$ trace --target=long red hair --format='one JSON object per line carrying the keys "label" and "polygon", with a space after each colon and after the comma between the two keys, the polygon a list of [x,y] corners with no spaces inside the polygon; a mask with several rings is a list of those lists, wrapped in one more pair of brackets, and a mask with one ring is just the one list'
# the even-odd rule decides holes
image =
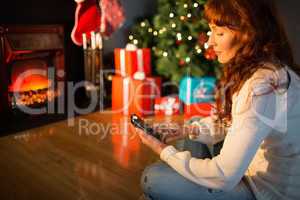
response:
{"label": "long red hair", "polygon": [[214,24],[218,26],[224,26],[236,31],[237,35],[236,40],[242,44],[235,57],[223,66],[223,74],[218,84],[216,97],[217,111],[219,118],[223,123],[227,122],[231,123],[231,116],[232,96],[234,92],[239,91],[246,80],[250,78],[256,70],[263,67],[262,63],[268,62],[272,62],[277,69],[281,68],[285,65],[287,65],[300,76],[300,69],[295,65],[291,49],[287,38],[283,28],[277,16],[277,12],[274,5],[270,2],[266,0],[253,1],[251,0],[208,0],[205,6],[204,15],[208,23]]}

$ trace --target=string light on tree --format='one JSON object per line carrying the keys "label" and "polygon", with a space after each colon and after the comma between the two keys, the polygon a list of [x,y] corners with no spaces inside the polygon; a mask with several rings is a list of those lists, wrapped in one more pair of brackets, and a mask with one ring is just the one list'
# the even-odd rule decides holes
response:
{"label": "string light on tree", "polygon": [[191,18],[192,16],[191,12],[190,14],[189,12],[187,15],[188,18]]}
{"label": "string light on tree", "polygon": [[152,28],[148,28],[148,32],[151,33],[153,32],[153,29]]}
{"label": "string light on tree", "polygon": [[138,44],[138,40],[136,39],[134,39],[133,42],[136,46]]}
{"label": "string light on tree", "polygon": [[163,52],[163,56],[166,57],[168,56],[168,52]]}
{"label": "string light on tree", "polygon": [[141,22],[140,26],[141,24],[141,27],[145,27],[146,25],[146,23],[145,22]]}
{"label": "string light on tree", "polygon": [[196,8],[200,5],[197,3],[195,3],[193,4],[194,8]]}
{"label": "string light on tree", "polygon": [[175,17],[174,16],[174,13],[170,13],[169,16],[171,18]]}
{"label": "string light on tree", "polygon": [[184,4],[184,8],[188,8],[188,4]]}
{"label": "string light on tree", "polygon": [[205,43],[204,46],[205,49],[208,49],[209,47],[208,43]]}
{"label": "string light on tree", "polygon": [[129,40],[133,40],[134,36],[133,38],[133,35],[129,35]]}
{"label": "string light on tree", "polygon": [[176,36],[177,36],[177,40],[181,41],[182,40],[182,36],[181,33],[177,33]]}
{"label": "string light on tree", "polygon": [[185,16],[180,16],[180,20],[184,21],[185,20]]}
{"label": "string light on tree", "polygon": [[157,36],[158,34],[157,30],[156,32],[155,30],[153,33],[154,36]]}
{"label": "string light on tree", "polygon": [[202,52],[202,50],[200,49],[198,49],[196,50],[197,54],[201,54]]}
{"label": "string light on tree", "polygon": [[191,59],[190,57],[186,57],[185,61],[187,62],[185,63],[188,63],[192,60]]}
{"label": "string light on tree", "polygon": [[171,27],[174,28],[176,28],[176,24],[174,23],[172,23]]}
{"label": "string light on tree", "polygon": [[190,41],[194,38],[192,36],[188,36],[188,40]]}

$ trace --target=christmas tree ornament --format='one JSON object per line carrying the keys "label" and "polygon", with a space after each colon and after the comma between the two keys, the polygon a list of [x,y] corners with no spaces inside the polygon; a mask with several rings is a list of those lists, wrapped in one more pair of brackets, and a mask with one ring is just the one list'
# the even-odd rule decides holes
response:
{"label": "christmas tree ornament", "polygon": [[176,44],[178,45],[182,44],[182,40],[176,40]]}
{"label": "christmas tree ornament", "polygon": [[179,61],[179,65],[182,66],[186,65],[185,64],[185,60],[184,59],[180,59]]}
{"label": "christmas tree ornament", "polygon": [[209,47],[205,52],[204,56],[205,56],[206,59],[210,60],[214,60],[218,57],[217,56],[215,52],[212,47]]}
{"label": "christmas tree ornament", "polygon": [[208,41],[208,37],[206,33],[202,32],[200,34],[199,32],[198,39],[198,43],[200,46],[204,46],[204,44]]}

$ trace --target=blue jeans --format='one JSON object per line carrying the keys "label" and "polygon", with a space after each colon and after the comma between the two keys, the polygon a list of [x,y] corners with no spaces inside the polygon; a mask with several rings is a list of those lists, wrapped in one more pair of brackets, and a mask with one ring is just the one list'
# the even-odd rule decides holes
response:
{"label": "blue jeans", "polygon": [[[141,185],[145,195],[146,199],[151,200],[218,200],[256,200],[246,182],[242,179],[238,185],[234,189],[230,191],[225,191],[210,189],[196,184],[190,181],[182,176],[170,167],[165,163],[160,161],[149,166],[145,169],[141,178]],[[208,150],[206,146],[197,142],[185,141],[182,150],[189,150],[192,154],[193,157],[203,158],[212,157]]]}

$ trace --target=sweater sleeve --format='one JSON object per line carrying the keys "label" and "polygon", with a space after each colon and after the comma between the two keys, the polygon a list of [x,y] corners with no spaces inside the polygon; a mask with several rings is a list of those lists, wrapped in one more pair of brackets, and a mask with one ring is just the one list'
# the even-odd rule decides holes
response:
{"label": "sweater sleeve", "polygon": [[[230,190],[236,186],[244,174],[262,142],[266,138],[273,128],[267,119],[273,119],[274,116],[279,114],[274,112],[278,107],[278,97],[280,102],[279,106],[280,108],[284,107],[283,102],[286,99],[284,95],[278,95],[271,91],[270,85],[264,83],[264,77],[262,82],[257,79],[246,81],[236,97],[233,99],[232,114],[232,124],[225,138],[222,150],[219,155],[211,159],[199,159],[191,157],[191,153],[187,151],[179,152],[172,146],[168,146],[161,152],[160,157],[164,161],[180,174],[190,180],[200,185],[213,189]],[[275,124],[281,123],[278,120]],[[280,117],[276,119],[282,119]]]}

